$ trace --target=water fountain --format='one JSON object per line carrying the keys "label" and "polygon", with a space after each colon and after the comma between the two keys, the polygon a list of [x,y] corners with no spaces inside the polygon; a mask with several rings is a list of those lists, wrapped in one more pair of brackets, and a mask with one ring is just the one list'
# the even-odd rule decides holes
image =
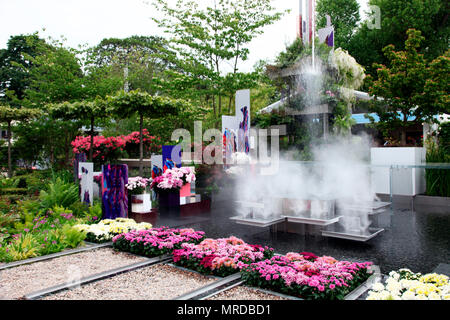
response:
{"label": "water fountain", "polygon": [[[370,175],[364,162],[364,155],[370,147],[370,143],[362,138],[356,142],[354,136],[347,137],[327,138],[327,144],[321,147],[317,145],[314,150],[315,165],[311,166],[305,163],[285,161],[281,163],[279,172],[271,177],[258,175],[258,165],[251,170],[244,170],[245,174],[237,184],[237,209],[238,215],[230,218],[237,223],[259,227],[270,227],[283,223],[288,226],[308,226],[322,236],[347,239],[358,241],[367,241],[385,230],[377,226],[377,216],[389,210],[390,203],[376,201],[376,197],[370,185]],[[314,37],[312,37],[312,56],[304,58],[299,64],[297,79],[300,94],[307,108],[319,105],[324,79],[322,60],[315,58]]]}

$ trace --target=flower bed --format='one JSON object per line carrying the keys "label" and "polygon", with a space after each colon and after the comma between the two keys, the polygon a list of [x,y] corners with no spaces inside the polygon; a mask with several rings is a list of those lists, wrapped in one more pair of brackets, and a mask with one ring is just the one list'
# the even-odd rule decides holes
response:
{"label": "flower bed", "polygon": [[180,249],[183,243],[193,243],[193,244],[201,242],[204,238],[205,233],[202,231],[195,231],[192,229],[175,229],[164,227],[147,230],[135,231],[118,235],[113,238],[113,246],[116,250],[128,252],[149,257],[154,257],[170,253],[175,249]]}
{"label": "flower bed", "polygon": [[223,277],[236,273],[243,267],[253,262],[269,258],[273,255],[273,249],[267,247],[263,247],[255,245],[249,245],[242,240],[235,237],[221,239],[206,239],[197,245],[193,244],[183,244],[182,248],[173,252],[173,260],[175,264],[197,271],[204,274],[211,274]]}
{"label": "flower bed", "polygon": [[49,210],[44,214],[33,215],[35,213],[26,211],[23,213],[24,217],[24,223],[16,221],[18,217],[11,221],[15,225],[10,228],[14,233],[0,233],[0,262],[5,262],[7,263],[46,255],[63,251],[65,249],[78,247],[86,237],[85,233],[73,227],[77,222],[83,220],[75,218],[72,212],[56,206],[53,210]]}
{"label": "flower bed", "polygon": [[450,290],[449,277],[444,275],[434,274],[436,273],[423,275],[419,273],[414,273],[408,269],[401,269],[398,271],[391,271],[385,285],[381,283],[375,283],[366,300],[450,300]]}
{"label": "flower bed", "polygon": [[368,269],[372,263],[368,262],[360,263],[356,263],[345,261],[338,261],[331,257],[318,257],[310,253],[289,253],[284,256],[275,256],[270,259],[254,263],[244,267],[241,271],[242,277],[249,285],[263,288],[286,294],[304,299],[313,300],[343,300],[345,296],[369,278],[370,274]]}
{"label": "flower bed", "polygon": [[91,225],[83,224],[76,225],[75,227],[77,230],[86,232],[86,241],[97,243],[102,243],[106,242],[111,241],[114,236],[132,231],[133,230],[147,230],[152,228],[152,225],[149,223],[137,223],[132,219],[122,218],[118,218],[114,220],[109,219],[105,219],[96,224]]}

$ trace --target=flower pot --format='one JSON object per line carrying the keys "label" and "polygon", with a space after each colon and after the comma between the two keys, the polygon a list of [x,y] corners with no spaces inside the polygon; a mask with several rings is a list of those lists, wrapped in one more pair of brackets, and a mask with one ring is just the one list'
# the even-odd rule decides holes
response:
{"label": "flower pot", "polygon": [[159,203],[159,207],[162,208],[175,208],[180,207],[180,191],[178,190],[173,190],[169,191],[162,191],[158,192]]}
{"label": "flower pot", "polygon": [[147,213],[151,211],[152,207],[151,198],[150,199],[150,194],[141,194],[139,195],[132,195],[131,198],[131,212],[134,213]]}
{"label": "flower pot", "polygon": [[180,190],[180,197],[189,197],[191,194],[191,185],[190,183],[186,183]]}

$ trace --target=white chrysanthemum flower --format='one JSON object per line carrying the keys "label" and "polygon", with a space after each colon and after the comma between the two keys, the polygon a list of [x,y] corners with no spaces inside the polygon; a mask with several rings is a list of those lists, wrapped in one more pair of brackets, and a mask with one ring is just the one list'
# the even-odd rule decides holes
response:
{"label": "white chrysanthemum flower", "polygon": [[409,291],[405,291],[402,295],[402,300],[416,300],[416,296],[414,292],[407,290]]}
{"label": "white chrysanthemum flower", "polygon": [[373,290],[377,292],[383,291],[385,288],[383,284],[379,282],[378,282],[374,284],[373,283],[372,290]]}

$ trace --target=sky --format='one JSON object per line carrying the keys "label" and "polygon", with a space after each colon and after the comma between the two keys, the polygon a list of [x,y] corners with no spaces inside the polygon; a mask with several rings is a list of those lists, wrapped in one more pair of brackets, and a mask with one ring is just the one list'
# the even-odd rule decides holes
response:
{"label": "sky", "polygon": [[[66,45],[75,48],[81,45],[95,46],[104,38],[124,38],[134,35],[163,35],[163,33],[150,18],[155,15],[155,10],[152,6],[145,3],[153,0],[37,0],[0,0],[0,48],[6,48],[7,42],[11,35],[28,34],[38,31],[41,37],[50,37],[58,39],[62,36],[67,39]],[[280,10],[291,9],[291,13],[286,15],[279,21],[272,25],[265,27],[264,33],[250,43],[250,54],[249,59],[240,65],[240,71],[245,72],[251,71],[255,63],[262,59],[271,61],[293,41],[297,35],[298,0],[272,0],[273,5]],[[358,0],[361,7],[361,16],[367,7],[367,0]]]}

